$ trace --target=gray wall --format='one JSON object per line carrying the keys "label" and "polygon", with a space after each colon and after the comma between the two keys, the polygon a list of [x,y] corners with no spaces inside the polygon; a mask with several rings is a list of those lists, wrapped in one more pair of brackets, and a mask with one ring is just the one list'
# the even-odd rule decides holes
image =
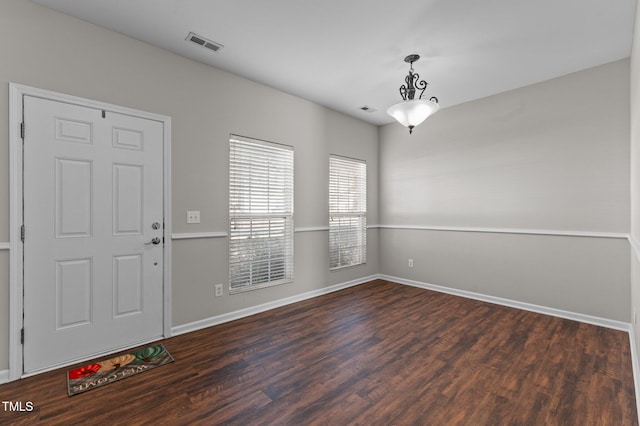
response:
{"label": "gray wall", "polygon": [[[574,237],[393,229],[398,226],[426,227],[430,226],[519,229],[582,232],[628,233],[630,219],[629,116],[629,60],[622,60],[533,85],[442,110],[415,129],[412,135],[396,123],[380,128],[380,187],[381,249],[381,273],[389,275],[622,321],[630,320],[629,295],[630,269],[627,239]],[[410,256],[416,262],[413,270],[406,266]]]}
{"label": "gray wall", "polygon": [[[7,242],[9,237],[8,83],[13,82],[166,115],[172,116],[172,208],[174,233],[225,232],[228,226],[228,136],[232,133],[293,145],[295,152],[295,223],[297,227],[328,226],[328,159],[330,152],[366,160],[368,165],[369,223],[377,224],[378,164],[377,128],[309,102],[82,21],[21,0],[3,0],[0,4],[0,144],[0,242]],[[295,282],[267,289],[214,298],[214,284],[228,283],[227,238],[217,238],[173,241],[173,326],[180,325],[377,273],[378,269],[377,231],[369,231],[369,261],[367,265],[329,273],[327,231],[295,233]],[[8,252],[0,249],[0,370],[8,368]],[[186,225],[186,210],[201,210],[201,221],[198,225]]]}
{"label": "gray wall", "polygon": [[[636,242],[640,242],[640,92],[640,6],[637,6],[635,20],[634,36],[632,47],[630,70],[630,86],[631,148],[631,233],[631,239]],[[640,247],[636,246],[631,255],[631,299],[632,325],[635,335],[635,339],[637,347],[636,354],[640,354],[640,330],[633,314],[635,311],[640,316]],[[636,389],[637,393],[640,389]]]}

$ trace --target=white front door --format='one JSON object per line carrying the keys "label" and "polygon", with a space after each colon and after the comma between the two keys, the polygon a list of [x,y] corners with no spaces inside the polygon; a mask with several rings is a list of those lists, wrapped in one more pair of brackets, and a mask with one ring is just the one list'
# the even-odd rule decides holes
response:
{"label": "white front door", "polygon": [[23,181],[25,238],[24,249],[24,373],[31,373],[95,356],[162,337],[163,331],[163,128],[162,122],[30,96],[24,96],[24,119],[25,127]]}

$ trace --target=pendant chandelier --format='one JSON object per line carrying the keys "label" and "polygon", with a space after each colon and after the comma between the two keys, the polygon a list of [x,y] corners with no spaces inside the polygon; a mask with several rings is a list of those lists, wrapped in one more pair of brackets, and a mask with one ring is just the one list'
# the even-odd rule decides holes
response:
{"label": "pendant chandelier", "polygon": [[[418,54],[407,55],[404,61],[410,64],[409,72],[405,79],[406,84],[401,86],[399,91],[403,99],[403,101],[390,107],[386,112],[396,119],[402,125],[409,128],[410,135],[414,127],[418,125],[439,109],[438,98],[432,97],[428,100],[423,100],[422,96],[428,84],[425,80],[420,80],[419,74],[414,72],[413,65],[420,57]],[[416,90],[420,90],[420,95],[415,99]]]}

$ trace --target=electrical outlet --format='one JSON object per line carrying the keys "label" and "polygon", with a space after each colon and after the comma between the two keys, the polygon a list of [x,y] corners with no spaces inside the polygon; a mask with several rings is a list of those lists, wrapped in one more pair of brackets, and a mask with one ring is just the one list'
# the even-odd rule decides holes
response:
{"label": "electrical outlet", "polygon": [[414,260],[411,258],[409,258],[408,261],[408,266],[409,268],[413,268],[414,266]]}
{"label": "electrical outlet", "polygon": [[219,297],[223,296],[223,285],[221,284],[216,284],[215,287],[215,297]]}
{"label": "electrical outlet", "polygon": [[200,223],[200,211],[187,211],[187,223],[190,224],[195,224]]}

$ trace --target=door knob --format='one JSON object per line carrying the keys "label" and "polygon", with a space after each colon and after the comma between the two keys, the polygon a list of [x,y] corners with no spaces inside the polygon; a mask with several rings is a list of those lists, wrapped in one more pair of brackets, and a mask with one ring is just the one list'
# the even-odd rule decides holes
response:
{"label": "door knob", "polygon": [[152,245],[150,244],[156,245],[160,243],[161,241],[162,240],[158,237],[154,237],[150,242],[144,244],[147,245]]}

